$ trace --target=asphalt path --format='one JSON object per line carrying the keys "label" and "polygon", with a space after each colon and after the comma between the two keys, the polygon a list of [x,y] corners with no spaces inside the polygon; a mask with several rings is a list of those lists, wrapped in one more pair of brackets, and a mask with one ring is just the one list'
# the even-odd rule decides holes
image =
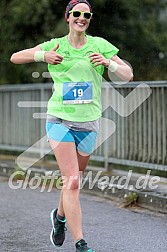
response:
{"label": "asphalt path", "polygon": [[[128,209],[120,208],[112,201],[81,193],[81,201],[83,213],[83,226],[84,236],[90,247],[91,247],[97,252],[167,252],[167,220],[166,215],[160,215],[141,210],[137,210],[133,211]],[[56,252],[75,252],[75,247],[68,228],[66,235],[66,240],[61,248],[57,248],[52,245],[49,238],[51,229],[50,216],[50,212],[53,208],[57,207],[59,192],[55,190],[42,192],[38,189],[34,190],[30,189],[21,189],[13,190],[9,188],[8,183],[1,178],[0,181],[0,252]]]}

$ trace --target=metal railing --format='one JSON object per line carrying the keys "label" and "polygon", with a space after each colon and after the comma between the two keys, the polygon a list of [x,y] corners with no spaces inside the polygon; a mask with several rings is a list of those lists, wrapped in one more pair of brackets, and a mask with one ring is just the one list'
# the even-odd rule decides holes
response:
{"label": "metal railing", "polygon": [[[167,81],[147,82],[152,93],[134,112],[127,116],[122,116],[111,107],[107,107],[103,113],[103,117],[113,121],[116,126],[115,132],[100,146],[95,150],[91,158],[92,160],[105,161],[106,166],[110,163],[129,165],[161,170],[167,170],[167,98]],[[52,83],[45,84],[31,84],[9,85],[0,86],[0,150],[11,150],[24,151],[36,142],[36,148],[32,150],[42,156],[48,152],[49,146],[47,142],[39,141],[45,134],[45,120],[38,117],[46,113],[46,106],[43,106],[44,101],[47,105],[47,102],[52,93]],[[142,82],[132,82],[125,85],[117,85],[109,86],[104,83],[102,86],[102,104],[113,102],[119,106],[124,106],[115,95],[115,90],[125,97],[138,86]],[[29,107],[25,107],[21,105],[21,101],[35,102]],[[108,125],[104,123],[101,127],[105,133],[108,129]],[[141,98],[139,93],[136,99]]]}

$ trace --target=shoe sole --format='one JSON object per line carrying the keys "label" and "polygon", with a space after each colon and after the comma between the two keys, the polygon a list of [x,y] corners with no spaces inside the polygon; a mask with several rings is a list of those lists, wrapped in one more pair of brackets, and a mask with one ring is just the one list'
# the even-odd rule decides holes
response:
{"label": "shoe sole", "polygon": [[[94,250],[90,249],[88,250],[86,251],[88,252],[96,252]],[[79,251],[79,250],[78,249],[78,251]]]}
{"label": "shoe sole", "polygon": [[55,209],[51,211],[53,212],[50,213],[50,219],[53,227],[51,232],[50,235],[50,240],[53,245],[53,246],[57,247],[61,247],[63,244],[63,243],[59,245],[56,245],[53,240],[52,235],[53,237],[54,227],[54,215]]}

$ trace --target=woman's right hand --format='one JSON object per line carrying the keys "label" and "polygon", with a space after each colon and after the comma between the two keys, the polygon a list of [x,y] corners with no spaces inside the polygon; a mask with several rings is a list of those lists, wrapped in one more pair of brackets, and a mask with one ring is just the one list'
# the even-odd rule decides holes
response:
{"label": "woman's right hand", "polygon": [[44,61],[47,63],[51,64],[56,65],[61,63],[63,59],[63,55],[62,57],[61,55],[56,53],[57,49],[59,48],[59,44],[57,44],[53,49],[45,53],[44,57]]}

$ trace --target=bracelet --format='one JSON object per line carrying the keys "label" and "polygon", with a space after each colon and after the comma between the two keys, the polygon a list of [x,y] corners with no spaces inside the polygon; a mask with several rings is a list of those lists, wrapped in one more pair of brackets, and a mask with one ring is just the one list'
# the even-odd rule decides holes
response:
{"label": "bracelet", "polygon": [[114,61],[113,60],[109,60],[109,64],[108,69],[112,72],[116,72],[117,68],[118,68],[118,64]]}
{"label": "bracelet", "polygon": [[34,61],[37,62],[45,62],[44,57],[46,51],[36,51],[34,54]]}

